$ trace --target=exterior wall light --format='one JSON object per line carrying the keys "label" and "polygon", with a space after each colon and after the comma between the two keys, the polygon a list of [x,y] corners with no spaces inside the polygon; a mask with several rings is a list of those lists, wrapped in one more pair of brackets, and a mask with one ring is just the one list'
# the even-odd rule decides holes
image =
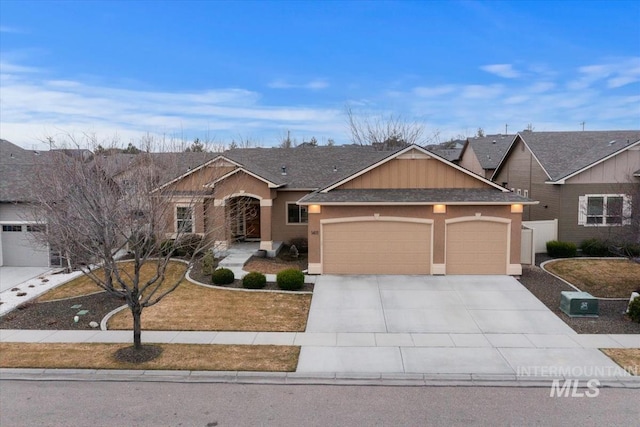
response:
{"label": "exterior wall light", "polygon": [[446,213],[446,205],[442,204],[435,204],[437,205],[433,205],[433,213]]}
{"label": "exterior wall light", "polygon": [[308,212],[310,213],[317,214],[321,213],[321,205],[309,205]]}
{"label": "exterior wall light", "polygon": [[512,204],[511,207],[511,213],[522,213],[523,211],[523,205],[521,204]]}

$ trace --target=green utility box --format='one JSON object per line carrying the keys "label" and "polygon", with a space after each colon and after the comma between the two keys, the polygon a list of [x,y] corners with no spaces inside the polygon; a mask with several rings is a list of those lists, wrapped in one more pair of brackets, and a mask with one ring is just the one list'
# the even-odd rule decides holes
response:
{"label": "green utility box", "polygon": [[560,307],[561,311],[571,317],[597,317],[599,312],[598,299],[586,292],[570,291],[561,291],[561,298]]}

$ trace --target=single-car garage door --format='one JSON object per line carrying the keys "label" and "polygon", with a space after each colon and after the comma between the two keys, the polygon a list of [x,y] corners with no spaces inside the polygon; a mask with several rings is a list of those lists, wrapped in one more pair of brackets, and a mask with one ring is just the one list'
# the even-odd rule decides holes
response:
{"label": "single-car garage door", "polygon": [[364,221],[329,223],[322,225],[322,261],[324,274],[431,274],[431,253],[432,247],[431,224],[420,222],[409,222],[379,219],[374,221]]}
{"label": "single-car garage door", "polygon": [[473,220],[469,221],[446,223],[446,274],[507,274],[508,238],[508,223]]}
{"label": "single-car garage door", "polygon": [[1,237],[3,265],[8,266],[49,267],[49,250],[36,243],[30,235],[36,228],[32,229],[30,228],[39,226],[21,225],[3,225]]}

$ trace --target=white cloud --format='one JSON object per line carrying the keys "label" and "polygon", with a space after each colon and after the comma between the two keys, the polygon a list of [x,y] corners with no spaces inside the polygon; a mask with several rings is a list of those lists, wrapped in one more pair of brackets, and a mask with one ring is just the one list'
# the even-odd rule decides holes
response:
{"label": "white cloud", "polygon": [[427,98],[436,97],[452,93],[455,89],[455,85],[441,85],[443,86],[425,87],[414,87],[413,92],[416,96]]}
{"label": "white cloud", "polygon": [[511,79],[519,77],[520,73],[514,69],[512,64],[493,64],[489,65],[481,66],[480,69],[487,72],[498,76],[504,78]]}
{"label": "white cloud", "polygon": [[324,79],[315,79],[305,83],[299,84],[294,84],[287,81],[283,79],[278,79],[268,83],[267,87],[274,89],[302,89],[317,90],[324,89],[329,87],[329,83]]}
{"label": "white cloud", "polygon": [[502,95],[504,91],[504,87],[501,85],[467,85],[462,88],[462,97],[466,98],[489,99],[498,97]]}
{"label": "white cloud", "polygon": [[[0,106],[0,115],[2,119],[0,137],[18,142],[24,138],[45,137],[41,132],[53,129],[99,129],[114,134],[142,134],[146,132],[157,132],[171,134],[197,131],[197,136],[204,130],[214,133],[221,133],[223,138],[245,132],[250,128],[274,132],[278,128],[307,129],[309,133],[320,127],[334,127],[335,123],[343,124],[342,111],[331,108],[314,108],[291,106],[265,105],[261,103],[261,94],[250,90],[235,88],[212,89],[196,92],[147,91],[94,85],[68,79],[49,80],[39,79],[41,74],[32,74],[36,70],[7,63],[2,75],[2,102]],[[322,88],[323,82],[319,80],[305,84],[311,88]],[[11,70],[11,74],[4,73],[5,68]]]}

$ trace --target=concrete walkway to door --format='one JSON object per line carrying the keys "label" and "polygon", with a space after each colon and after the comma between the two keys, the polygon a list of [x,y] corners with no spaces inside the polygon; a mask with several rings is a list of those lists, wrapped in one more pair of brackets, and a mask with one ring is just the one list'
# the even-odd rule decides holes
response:
{"label": "concrete walkway to door", "polygon": [[[310,337],[317,335],[316,344],[308,341],[302,348],[297,372],[406,373],[505,375],[542,375],[570,371],[575,375],[596,369],[605,376],[625,376],[624,371],[597,349],[605,347],[618,347],[621,343],[609,335],[578,335],[515,279],[508,276],[319,276],[316,283],[306,333]],[[621,338],[627,345],[640,345],[640,337]],[[323,343],[320,338],[326,339],[336,334],[336,343]]]}

